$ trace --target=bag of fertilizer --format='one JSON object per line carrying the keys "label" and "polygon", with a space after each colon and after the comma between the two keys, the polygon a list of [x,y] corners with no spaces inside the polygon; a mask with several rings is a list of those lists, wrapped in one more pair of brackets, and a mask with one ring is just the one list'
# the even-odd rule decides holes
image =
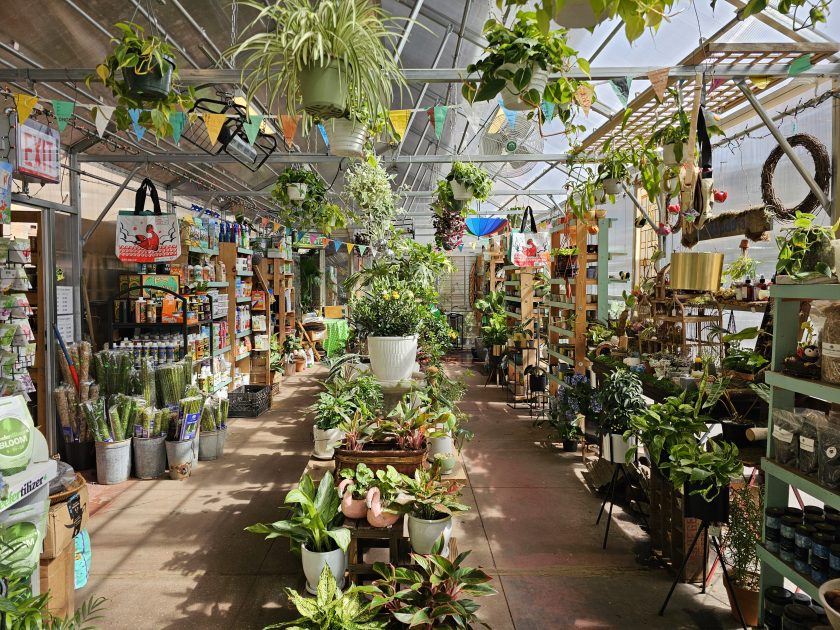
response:
{"label": "bag of fertilizer", "polygon": [[0,398],[0,473],[10,475],[23,471],[29,464],[32,458],[34,424],[23,397],[19,395]]}

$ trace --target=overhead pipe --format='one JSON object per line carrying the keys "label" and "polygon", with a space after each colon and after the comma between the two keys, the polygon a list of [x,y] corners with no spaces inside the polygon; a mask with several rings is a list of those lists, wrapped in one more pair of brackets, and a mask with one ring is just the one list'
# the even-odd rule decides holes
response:
{"label": "overhead pipe", "polygon": [[82,248],[83,248],[120,196],[141,167],[138,165],[128,174],[98,216],[92,225],[82,238]]}

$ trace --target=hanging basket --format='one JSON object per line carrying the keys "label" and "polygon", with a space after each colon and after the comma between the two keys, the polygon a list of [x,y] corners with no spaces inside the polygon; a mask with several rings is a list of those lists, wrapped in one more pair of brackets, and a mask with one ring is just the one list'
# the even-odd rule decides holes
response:
{"label": "hanging basket", "polygon": [[473,197],[473,189],[464,185],[456,180],[454,178],[450,183],[454,199],[458,201],[470,201]]}
{"label": "hanging basket", "polygon": [[292,201],[300,201],[306,198],[308,190],[308,185],[301,183],[294,183],[290,184],[287,184],[287,194],[288,198]]}
{"label": "hanging basket", "polygon": [[553,20],[558,24],[567,28],[592,28],[599,24],[607,18],[606,12],[596,15],[591,5],[589,0],[567,0],[560,4],[560,8],[553,14]]}
{"label": "hanging basket", "polygon": [[[528,94],[531,90],[536,89],[540,94],[540,99],[548,81],[548,72],[532,64],[532,76],[530,81],[521,91],[517,91],[516,87],[510,81],[506,81],[506,84],[501,93],[503,104],[507,109],[514,111],[526,111],[534,109],[537,106],[522,99],[522,95]],[[503,64],[500,69],[510,70],[515,73],[523,66],[519,64]]]}
{"label": "hanging basket", "polygon": [[122,72],[127,92],[129,96],[141,101],[162,100],[170,94],[172,73],[175,66],[175,60],[169,57],[165,57],[163,66],[159,65],[153,70],[144,74],[139,74],[132,68],[123,68]]}
{"label": "hanging basket", "polygon": [[332,132],[329,136],[330,143],[329,148],[332,155],[344,157],[359,158],[364,157],[364,147],[367,134],[367,126],[361,123],[344,118],[337,118],[332,121]]}
{"label": "hanging basket", "polygon": [[314,65],[303,68],[299,75],[299,85],[301,100],[304,111],[314,117],[322,119],[336,118],[344,114],[346,110],[346,73],[340,73],[337,61],[333,60],[325,65]]}

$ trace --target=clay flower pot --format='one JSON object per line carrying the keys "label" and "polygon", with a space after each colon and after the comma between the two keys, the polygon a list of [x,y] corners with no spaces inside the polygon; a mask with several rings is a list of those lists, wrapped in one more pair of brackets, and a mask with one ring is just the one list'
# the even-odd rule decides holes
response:
{"label": "clay flower pot", "polygon": [[345,517],[353,519],[357,519],[364,518],[367,513],[367,507],[365,499],[357,499],[353,498],[352,492],[345,492],[346,488],[353,481],[350,479],[343,479],[337,488],[341,497],[341,510]]}
{"label": "clay flower pot", "polygon": [[373,527],[381,528],[393,526],[399,519],[400,515],[398,514],[384,511],[381,501],[380,489],[376,487],[372,487],[368,491],[366,498],[367,514],[367,521]]}

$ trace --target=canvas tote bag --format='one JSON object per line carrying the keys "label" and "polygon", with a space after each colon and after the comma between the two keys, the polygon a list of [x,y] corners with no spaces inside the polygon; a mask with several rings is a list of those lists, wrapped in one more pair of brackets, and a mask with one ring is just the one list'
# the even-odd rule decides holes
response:
{"label": "canvas tote bag", "polygon": [[[168,262],[179,258],[181,254],[180,232],[176,213],[162,213],[158,194],[155,186],[150,179],[145,178],[136,194],[134,211],[120,211],[117,221],[115,246],[118,259],[123,262],[148,263]],[[153,211],[145,211],[147,193],[152,200]]]}
{"label": "canvas tote bag", "polygon": [[[546,232],[538,232],[531,206],[527,206],[524,212],[520,231],[511,233],[510,239],[509,260],[518,267],[532,267],[545,265],[549,262],[550,248],[550,234]],[[526,231],[526,226],[530,227],[530,231]],[[527,223],[530,217],[530,225]]]}

